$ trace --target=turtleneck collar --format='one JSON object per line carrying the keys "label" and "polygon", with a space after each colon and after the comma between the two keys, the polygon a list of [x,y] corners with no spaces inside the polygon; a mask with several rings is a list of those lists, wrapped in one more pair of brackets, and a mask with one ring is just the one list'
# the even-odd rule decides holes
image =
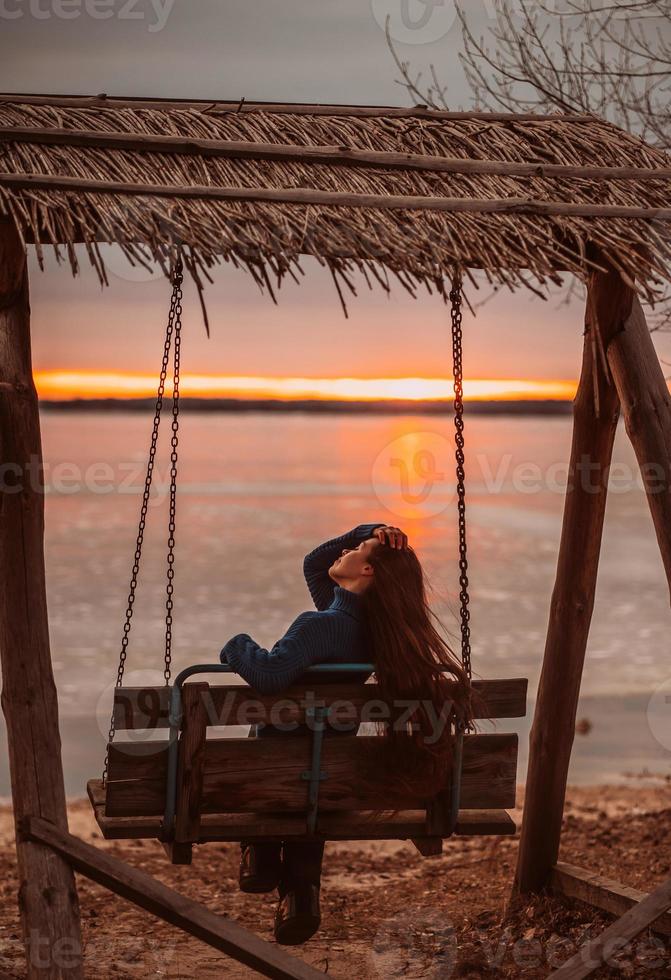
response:
{"label": "turtleneck collar", "polygon": [[344,612],[356,619],[360,619],[362,615],[362,596],[346,589],[336,584],[334,591],[334,598],[331,604],[330,608],[339,610]]}

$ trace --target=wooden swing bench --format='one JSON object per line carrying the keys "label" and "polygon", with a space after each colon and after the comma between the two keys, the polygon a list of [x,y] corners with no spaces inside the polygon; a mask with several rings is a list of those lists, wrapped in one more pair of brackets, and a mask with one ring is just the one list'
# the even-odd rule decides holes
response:
{"label": "wooden swing bench", "polygon": [[[362,740],[379,736],[347,734],[322,737],[328,711],[329,723],[374,721],[386,707],[378,697],[377,685],[351,679],[352,672],[373,671],[373,665],[324,664],[310,668],[305,674],[315,675],[315,683],[297,685],[277,695],[260,695],[247,686],[183,681],[199,672],[231,672],[227,665],[197,665],[182,672],[171,687],[120,687],[114,694],[115,731],[148,732],[139,740],[110,742],[107,779],[90,781],[86,787],[104,839],[160,839],[174,864],[190,864],[193,844],[247,840],[329,840],[410,839],[423,855],[440,854],[443,840],[453,835],[513,835],[517,828],[506,810],[515,806],[518,736],[514,733],[455,734],[453,779],[430,799],[412,798],[398,790],[394,772],[381,772],[376,780],[361,778]],[[522,717],[526,714],[526,678],[473,681],[485,707],[477,715],[491,719]],[[267,738],[207,738],[208,726],[244,725],[258,722],[311,724],[309,734]],[[319,673],[335,671],[344,675],[343,682],[319,683]],[[167,731],[168,738],[149,737],[155,730]]]}

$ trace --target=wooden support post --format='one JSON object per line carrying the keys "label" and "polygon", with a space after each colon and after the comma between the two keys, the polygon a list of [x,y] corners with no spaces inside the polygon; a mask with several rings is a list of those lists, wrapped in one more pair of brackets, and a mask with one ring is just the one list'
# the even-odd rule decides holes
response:
{"label": "wooden support post", "polygon": [[[607,359],[620,400],[626,429],[636,454],[643,480],[669,587],[671,590],[671,396],[638,298],[629,289],[627,297],[628,305],[619,329],[607,346]],[[596,312],[600,318],[609,319],[609,308],[603,307]]]}
{"label": "wooden support post", "polygon": [[[0,217],[0,568],[0,653],[3,680],[2,707],[6,721],[15,823],[28,816],[38,816],[67,831],[67,819],[58,723],[58,706],[50,656],[43,551],[44,502],[41,484],[41,441],[37,398],[32,379],[28,279],[25,251],[12,223]],[[20,909],[27,956],[27,977],[56,980],[82,977],[79,911],[73,872],[66,861],[39,843],[20,839],[17,834]]]}
{"label": "wooden support post", "polygon": [[[574,407],[574,427],[560,547],[543,663],[531,733],[524,813],[513,895],[540,890],[547,881],[558,854],[566,786],[585,651],[593,607],[607,492],[607,481],[619,411],[618,395],[599,363],[600,340],[605,344],[621,322],[617,314],[621,291],[608,295],[613,286],[608,275],[598,274],[589,285],[582,372]],[[595,306],[601,311],[598,336],[592,311]],[[615,300],[610,321],[606,319],[607,300]]]}

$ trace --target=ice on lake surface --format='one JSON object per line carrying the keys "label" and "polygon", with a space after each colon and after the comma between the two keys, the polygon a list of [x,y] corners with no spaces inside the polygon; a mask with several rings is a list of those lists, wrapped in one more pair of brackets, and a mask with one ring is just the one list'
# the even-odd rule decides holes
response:
{"label": "ice on lake surface", "polygon": [[[192,413],[181,417],[174,643],[174,671],[194,662],[217,661],[220,648],[234,633],[247,632],[264,645],[271,645],[311,602],[302,577],[302,557],[317,544],[362,522],[385,521],[405,527],[431,580],[434,605],[456,645],[458,633],[457,544],[450,417],[353,415]],[[46,552],[52,652],[59,697],[67,792],[82,796],[86,779],[99,774],[124,615],[151,419],[135,413],[51,413],[42,415],[47,485]],[[530,678],[530,711],[526,721],[499,723],[521,733],[521,776],[526,762],[526,740],[541,663],[560,532],[566,464],[570,449],[571,417],[474,417],[467,419],[469,537],[473,662],[476,675]],[[613,781],[642,768],[668,773],[671,739],[652,735],[647,709],[650,697],[669,677],[671,621],[666,584],[647,506],[624,431],[618,433],[595,608],[578,713],[594,724],[589,735],[575,737],[571,779],[583,782]],[[169,423],[165,423],[157,468],[158,491],[152,499],[128,660],[129,679],[162,681]],[[0,794],[9,792],[4,752]]]}

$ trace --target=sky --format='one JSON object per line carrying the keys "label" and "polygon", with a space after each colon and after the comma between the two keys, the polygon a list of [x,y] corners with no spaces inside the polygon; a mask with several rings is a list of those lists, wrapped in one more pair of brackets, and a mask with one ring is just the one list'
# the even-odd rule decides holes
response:
{"label": "sky", "polygon": [[[386,45],[383,26],[388,12],[399,55],[419,70],[436,63],[453,108],[468,107],[471,99],[458,62],[460,38],[451,0],[431,6],[416,0],[195,0],[0,0],[0,91],[113,95],[410,105]],[[268,390],[268,379],[294,379],[274,392],[301,393],[301,379],[380,379],[375,394],[393,391],[380,382],[401,378],[438,380],[427,388],[406,382],[394,392],[443,395],[450,373],[449,314],[438,297],[370,292],[362,281],[345,320],[331,281],[312,259],[305,259],[302,286],[283,285],[275,307],[245,272],[222,266],[206,295],[213,336],[206,338],[196,298],[187,288],[183,354],[186,387],[226,394],[237,387],[231,378],[255,378],[254,391]],[[168,283],[158,275],[137,274],[114,248],[107,249],[111,286],[103,290],[84,260],[80,277],[74,281],[67,266],[50,260],[42,273],[31,256],[34,368],[41,395],[149,392],[159,365],[169,297]],[[482,380],[509,380],[507,393],[525,393],[518,381],[560,382],[536,391],[569,398],[579,372],[583,316],[582,299],[564,303],[560,292],[546,303],[528,293],[504,291],[465,317],[466,394],[483,393]],[[471,0],[483,30],[490,24],[491,2]],[[478,302],[490,294],[486,286],[470,298]],[[501,385],[490,387],[490,394],[501,394]]]}

